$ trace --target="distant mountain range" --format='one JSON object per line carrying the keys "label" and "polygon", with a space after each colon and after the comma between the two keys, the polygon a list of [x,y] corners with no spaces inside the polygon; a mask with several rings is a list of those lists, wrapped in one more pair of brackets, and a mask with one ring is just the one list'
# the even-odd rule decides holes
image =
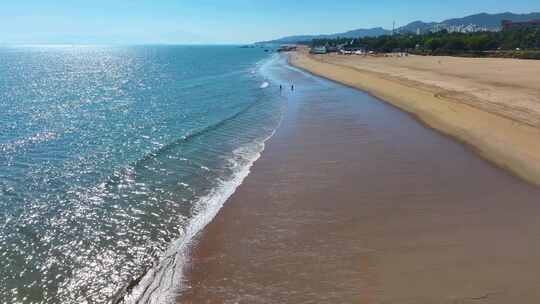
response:
{"label": "distant mountain range", "polygon": [[376,27],[378,28],[352,30],[347,32],[341,33],[332,34],[310,35],[304,35],[290,36],[270,41],[258,42],[259,43],[278,43],[280,44],[295,43],[303,41],[310,41],[314,39],[331,39],[340,37],[349,38],[372,37],[389,34],[392,32],[380,27]]}
{"label": "distant mountain range", "polygon": [[500,29],[502,19],[503,20],[510,20],[516,22],[536,19],[540,19],[540,13],[518,14],[507,12],[506,13],[494,14],[481,13],[461,18],[448,19],[438,23],[434,22],[428,22],[416,21],[408,24],[402,27],[398,28],[398,32],[402,33],[407,32],[411,32],[415,33],[419,30],[422,34],[431,31],[435,31],[438,29],[446,29],[452,31],[466,31],[465,28],[472,25],[470,28],[471,31],[478,30],[496,31]]}
{"label": "distant mountain range", "polygon": [[[482,30],[494,31],[499,30],[502,20],[520,21],[524,21],[536,19],[540,19],[540,13],[518,14],[507,12],[498,14],[491,14],[483,13],[467,16],[463,18],[457,18],[445,20],[441,22],[431,22],[415,21],[396,29],[396,32],[403,33],[418,33],[416,32],[425,33],[431,31],[436,31],[444,29],[451,31],[455,31],[468,32]],[[259,43],[274,43],[283,44],[294,43],[316,39],[330,39],[339,37],[346,38],[356,38],[371,37],[391,34],[393,31],[379,27],[368,29],[358,29],[342,33],[315,35],[301,35],[285,37],[270,41],[258,42]]]}

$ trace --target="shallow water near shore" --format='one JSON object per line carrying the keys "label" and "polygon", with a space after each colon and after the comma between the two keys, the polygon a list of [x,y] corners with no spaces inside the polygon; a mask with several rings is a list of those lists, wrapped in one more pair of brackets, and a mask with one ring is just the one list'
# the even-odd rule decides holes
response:
{"label": "shallow water near shore", "polygon": [[246,175],[280,120],[284,101],[275,88],[262,89],[264,64],[270,57],[260,49],[241,49],[237,47],[218,47],[148,46],[134,47],[68,46],[64,47],[13,47],[0,49],[0,244],[0,303],[117,303],[130,294],[128,303],[136,303],[148,293],[160,303],[175,289],[180,263],[171,257],[181,253],[189,239],[209,221]]}
{"label": "shallow water near shore", "polygon": [[540,228],[540,190],[482,159],[467,147],[426,127],[404,112],[363,92],[328,81],[290,67],[283,60],[272,67],[275,82],[295,83],[295,93],[287,93],[288,108],[280,127],[269,141],[263,155],[253,166],[251,174],[233,195],[215,219],[204,231],[195,247],[187,277],[187,288],[178,296],[177,303],[476,303],[484,298],[491,303],[537,303],[540,299],[538,272],[540,253],[537,232]]}

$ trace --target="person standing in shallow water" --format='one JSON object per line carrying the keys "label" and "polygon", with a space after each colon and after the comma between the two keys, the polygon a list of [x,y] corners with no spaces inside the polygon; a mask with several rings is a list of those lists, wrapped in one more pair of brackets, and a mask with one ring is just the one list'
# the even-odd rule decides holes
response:
{"label": "person standing in shallow water", "polygon": [[294,91],[294,84],[292,84],[291,87],[291,91]]}

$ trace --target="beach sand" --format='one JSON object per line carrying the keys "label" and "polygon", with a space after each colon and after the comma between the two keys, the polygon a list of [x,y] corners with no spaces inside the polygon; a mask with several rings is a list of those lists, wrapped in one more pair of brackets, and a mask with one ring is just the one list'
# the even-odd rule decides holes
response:
{"label": "beach sand", "polygon": [[532,183],[540,184],[540,75],[540,61],[507,59],[410,56],[408,57],[372,57],[332,55],[310,55],[303,49],[291,56],[291,63],[313,73],[366,91],[414,115],[429,126],[456,138],[475,148],[483,157],[511,171]]}
{"label": "beach sand", "polygon": [[470,149],[420,124],[409,115],[364,93],[284,67],[276,67],[278,80],[296,84],[297,91],[288,94],[288,109],[281,125],[247,178],[193,246],[191,263],[186,272],[186,288],[177,298],[178,303],[503,303],[538,303],[540,299],[540,235],[539,189],[477,157]]}

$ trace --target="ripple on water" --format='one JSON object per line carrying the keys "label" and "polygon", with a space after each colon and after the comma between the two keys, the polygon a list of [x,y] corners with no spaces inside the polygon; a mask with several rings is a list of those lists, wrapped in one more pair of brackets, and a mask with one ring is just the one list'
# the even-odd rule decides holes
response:
{"label": "ripple on water", "polygon": [[0,239],[0,303],[105,303],[158,263],[177,240],[183,236],[195,217],[204,213],[211,206],[209,198],[223,194],[214,190],[229,182],[251,164],[254,153],[240,153],[238,147],[257,147],[273,131],[280,117],[280,101],[272,92],[259,90],[260,79],[248,73],[264,55],[252,50],[247,52],[233,47],[182,47],[88,48],[69,47],[52,49],[28,48],[0,49],[0,112],[16,114],[8,119],[0,116],[0,128],[7,131],[0,134],[0,205],[2,209]]}

